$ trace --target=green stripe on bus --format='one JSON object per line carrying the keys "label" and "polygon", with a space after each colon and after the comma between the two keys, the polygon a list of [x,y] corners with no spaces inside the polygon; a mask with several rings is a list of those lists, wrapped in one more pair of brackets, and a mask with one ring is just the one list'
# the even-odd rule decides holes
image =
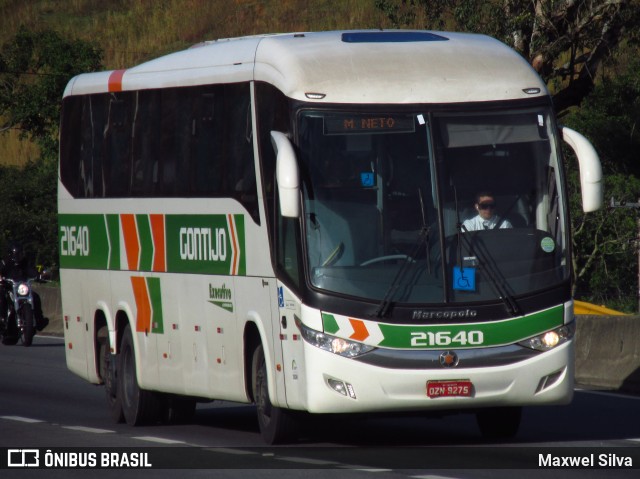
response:
{"label": "green stripe on bus", "polygon": [[322,317],[324,330],[327,334],[334,334],[338,332],[340,328],[334,316],[326,313],[322,313]]}
{"label": "green stripe on bus", "polygon": [[149,296],[152,308],[151,329],[153,333],[163,334],[164,332],[161,293],[160,278],[152,277],[146,279]]}
{"label": "green stripe on bus", "polygon": [[[167,273],[193,273],[223,275],[246,275],[247,268],[246,264],[245,231],[244,215],[240,214],[232,215],[215,214],[211,215],[165,215],[165,240]],[[121,270],[120,234],[120,216],[116,214],[59,214],[59,235],[60,267],[64,269],[102,269]],[[149,271],[153,270],[154,250],[155,246],[148,213],[135,215],[140,248],[139,271]],[[233,218],[233,232],[229,222],[229,218]]]}
{"label": "green stripe on bus", "polygon": [[109,245],[104,215],[92,215],[88,214],[70,215],[61,214],[58,219],[59,227],[58,231],[59,237],[60,268],[99,269],[106,269],[109,265]]}
{"label": "green stripe on bus", "polygon": [[140,256],[138,269],[142,271],[151,271],[153,263],[153,253],[154,247],[150,224],[149,216],[145,214],[138,214],[136,217],[136,222],[140,246]]}
{"label": "green stripe on bus", "polygon": [[[362,321],[370,333],[379,328],[383,338],[377,343],[367,343],[375,346],[399,349],[427,349],[492,347],[513,344],[561,326],[564,322],[564,306],[560,305],[543,311],[520,317],[497,321],[477,323],[424,325],[403,325],[380,323],[369,321]],[[340,332],[340,325],[334,315],[326,313],[322,313],[324,332],[335,335]],[[343,330],[344,335],[349,334]]]}
{"label": "green stripe on bus", "polygon": [[240,255],[238,271],[237,274],[240,276],[246,276],[246,251],[244,247],[245,231],[244,216],[239,214],[235,214],[234,218],[237,231],[237,235],[240,249],[239,254]]}
{"label": "green stripe on bus", "polygon": [[564,321],[564,306],[559,306],[544,311],[521,317],[500,321],[480,323],[424,326],[402,326],[386,324],[380,324],[380,329],[384,337],[378,346],[394,348],[410,348],[421,347],[429,349],[440,349],[444,347],[491,347],[512,344],[562,325]]}
{"label": "green stripe on bus", "polygon": [[113,270],[120,270],[120,239],[119,216],[115,214],[105,214],[106,219],[108,239],[110,248],[108,264],[108,269]]}

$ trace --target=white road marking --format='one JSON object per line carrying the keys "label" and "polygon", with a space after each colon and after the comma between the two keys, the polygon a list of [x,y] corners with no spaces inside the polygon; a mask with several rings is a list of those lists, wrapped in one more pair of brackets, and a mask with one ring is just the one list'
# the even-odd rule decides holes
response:
{"label": "white road marking", "polygon": [[369,472],[392,472],[393,470],[394,469],[378,468],[373,468],[364,466],[356,465],[338,465],[338,467],[344,469],[348,469],[356,471]]}
{"label": "white road marking", "polygon": [[151,436],[142,436],[138,437],[133,437],[133,439],[135,439],[143,441],[159,443],[164,444],[187,444],[183,441],[181,441],[163,438]]}
{"label": "white road marking", "polygon": [[79,426],[62,426],[62,428],[66,429],[79,431],[84,432],[99,434],[111,433],[115,433],[115,431],[111,430],[102,429],[89,427]]}
{"label": "white road marking", "polygon": [[18,416],[0,416],[0,419],[3,419],[15,421],[29,423],[40,423],[44,422],[43,420],[33,419],[34,418],[29,418]]}
{"label": "white road marking", "polygon": [[216,447],[208,447],[202,449],[211,452],[230,454],[241,455],[256,455],[257,453],[255,452],[238,449],[227,448],[221,447],[220,448]]}
{"label": "white road marking", "polygon": [[333,465],[340,464],[333,461],[324,460],[318,459],[309,458],[286,456],[276,456],[275,459],[280,460],[298,463],[313,465]]}

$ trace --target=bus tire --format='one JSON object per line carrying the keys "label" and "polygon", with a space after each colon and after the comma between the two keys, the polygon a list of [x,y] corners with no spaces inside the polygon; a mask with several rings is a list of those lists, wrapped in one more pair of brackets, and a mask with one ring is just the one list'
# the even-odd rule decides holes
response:
{"label": "bus tire", "polygon": [[157,422],[160,418],[161,406],[158,396],[154,393],[140,388],[136,374],[135,353],[132,333],[129,325],[127,325],[123,335],[119,357],[118,366],[118,385],[124,419],[128,425],[135,426],[150,424]]}
{"label": "bus tire", "polygon": [[256,405],[258,422],[261,435],[264,441],[269,445],[288,442],[295,439],[297,428],[297,424],[295,419],[290,411],[272,405],[269,395],[266,363],[263,346],[259,345],[254,352],[252,363],[252,389],[254,401]]}
{"label": "bus tire", "polygon": [[484,409],[477,411],[476,416],[477,422],[482,435],[486,439],[492,440],[499,439],[508,439],[512,438],[517,434],[521,421],[522,411],[522,407],[497,407]]}
{"label": "bus tire", "polygon": [[118,378],[117,357],[111,353],[108,337],[101,337],[98,342],[99,346],[99,361],[100,373],[105,389],[105,394],[109,416],[116,423],[124,423],[124,415],[122,409],[122,404],[118,384]]}

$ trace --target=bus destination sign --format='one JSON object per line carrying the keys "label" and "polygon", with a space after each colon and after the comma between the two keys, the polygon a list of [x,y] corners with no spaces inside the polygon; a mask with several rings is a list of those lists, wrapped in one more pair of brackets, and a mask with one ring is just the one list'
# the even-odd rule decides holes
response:
{"label": "bus destination sign", "polygon": [[331,135],[387,133],[413,133],[415,130],[415,124],[413,116],[409,115],[335,115],[325,117],[324,124],[324,135]]}

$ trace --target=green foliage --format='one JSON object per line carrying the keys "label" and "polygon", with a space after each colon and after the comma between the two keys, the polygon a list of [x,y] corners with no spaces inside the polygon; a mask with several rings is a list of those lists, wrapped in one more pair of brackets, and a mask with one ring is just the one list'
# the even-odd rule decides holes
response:
{"label": "green foliage", "polygon": [[87,42],[65,39],[55,32],[49,30],[37,32],[21,27],[12,41],[5,45],[0,54],[1,87],[0,92],[0,114],[4,120],[5,128],[16,128],[39,145],[45,157],[55,158],[57,154],[57,135],[62,93],[69,80],[78,73],[94,71],[101,67],[102,53],[97,47]]}
{"label": "green foliage", "polygon": [[35,262],[48,266],[53,266],[57,264],[57,254],[56,167],[55,163],[49,161],[31,162],[23,168],[9,167],[0,168],[0,189],[3,193],[3,207],[0,211],[0,252],[4,253],[8,244],[13,241],[19,241]]}
{"label": "green foliage", "polygon": [[[605,304],[629,311],[638,311],[638,222],[640,210],[628,208],[608,208],[596,213],[583,214],[579,202],[580,197],[577,166],[575,162],[569,162],[569,173],[573,236],[574,268],[576,279],[576,296],[600,304]],[[640,148],[640,62],[636,61],[628,66],[626,71],[614,79],[603,81],[587,99],[581,107],[566,118],[566,123],[587,136],[593,143],[600,155],[605,177],[604,191],[605,203],[612,199],[618,202],[637,203],[640,199],[640,165],[638,159]]]}
{"label": "green foliage", "polygon": [[20,130],[22,135],[36,142],[40,146],[41,158],[27,164],[24,168],[4,167],[0,169],[0,190],[3,195],[3,207],[0,211],[0,245],[2,253],[8,242],[20,241],[39,264],[50,266],[57,264],[57,203],[56,196],[57,174],[58,129],[62,96],[67,83],[75,74],[99,69],[101,65],[101,51],[91,44],[76,40],[66,40],[54,31],[35,32],[21,27],[14,39],[4,46],[0,54],[0,116],[5,124],[2,129],[14,128]]}
{"label": "green foliage", "polygon": [[613,79],[606,78],[596,87],[594,91],[583,103],[582,108],[572,113],[567,120],[589,138],[596,145],[606,173],[613,173],[630,174],[640,177],[640,162],[637,155],[640,150],[640,60],[635,60],[627,66],[626,70]]}

